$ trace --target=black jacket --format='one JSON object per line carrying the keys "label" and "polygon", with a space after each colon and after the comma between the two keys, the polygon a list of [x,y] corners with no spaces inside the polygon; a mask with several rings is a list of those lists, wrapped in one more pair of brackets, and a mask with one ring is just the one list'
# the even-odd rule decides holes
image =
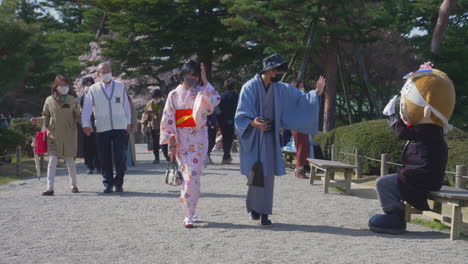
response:
{"label": "black jacket", "polygon": [[448,147],[444,140],[444,135],[443,128],[434,124],[420,124],[408,127],[404,123],[398,116],[393,115],[387,118],[390,125],[397,137],[408,141],[403,150],[402,155],[402,161],[403,167],[398,170],[398,183],[402,199],[406,201],[419,210],[430,210],[427,201],[427,196],[429,191],[439,191],[443,183],[448,156]]}

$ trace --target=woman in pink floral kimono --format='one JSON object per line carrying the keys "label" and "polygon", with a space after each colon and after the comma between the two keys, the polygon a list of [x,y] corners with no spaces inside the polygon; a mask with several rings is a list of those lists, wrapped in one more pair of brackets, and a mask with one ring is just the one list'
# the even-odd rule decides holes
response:
{"label": "woman in pink floral kimono", "polygon": [[169,155],[173,161],[176,157],[184,180],[182,186],[180,201],[184,209],[185,217],[183,224],[188,228],[192,228],[197,217],[196,210],[200,192],[200,177],[202,173],[207,156],[208,142],[208,137],[206,123],[207,116],[213,112],[214,108],[220,101],[220,97],[212,85],[207,81],[205,69],[203,64],[195,60],[191,60],[183,65],[179,73],[179,79],[181,83],[178,87],[169,93],[165,106],[160,127],[161,135],[160,144],[169,144]]}

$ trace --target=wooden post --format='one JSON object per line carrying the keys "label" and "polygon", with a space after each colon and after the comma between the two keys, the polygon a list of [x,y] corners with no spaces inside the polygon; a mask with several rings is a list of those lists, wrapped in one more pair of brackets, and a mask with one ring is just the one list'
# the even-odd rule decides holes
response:
{"label": "wooden post", "polygon": [[335,144],[332,144],[331,147],[331,151],[330,149],[331,155],[331,160],[334,161],[336,160],[336,155]]}
{"label": "wooden post", "polygon": [[17,146],[16,151],[16,175],[17,177],[21,177],[21,146]]}
{"label": "wooden post", "polygon": [[387,163],[389,158],[389,154],[387,153],[383,153],[381,156],[381,169],[380,176],[383,176],[388,174],[388,165]]}
{"label": "wooden post", "polygon": [[463,176],[467,176],[467,171],[465,166],[463,165],[456,165],[456,166],[455,184],[457,188],[465,188],[465,185]]}
{"label": "wooden post", "polygon": [[453,205],[452,206],[452,214],[451,223],[450,240],[456,240],[460,238],[460,236],[462,221],[461,207],[459,205],[455,204]]}
{"label": "wooden post", "polygon": [[356,168],[355,170],[355,174],[357,178],[362,178],[362,167],[361,160],[360,155],[361,157],[360,151],[357,147],[355,150],[355,164]]}

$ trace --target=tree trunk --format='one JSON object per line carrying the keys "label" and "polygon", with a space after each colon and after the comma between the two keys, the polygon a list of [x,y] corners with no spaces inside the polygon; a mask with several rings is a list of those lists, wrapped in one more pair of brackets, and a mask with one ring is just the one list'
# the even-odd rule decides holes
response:
{"label": "tree trunk", "polygon": [[356,43],[355,46],[356,54],[359,67],[360,70],[366,87],[368,92],[370,102],[375,114],[378,118],[381,115],[382,109],[380,105],[377,100],[377,97],[371,83],[365,62],[364,57],[361,46],[360,45]]}
{"label": "tree trunk", "polygon": [[351,107],[349,98],[347,92],[344,80],[343,73],[342,65],[341,61],[340,50],[338,46],[337,57],[339,70],[341,83],[343,91],[343,97],[345,102],[347,115],[349,123],[350,124],[352,124]]}
{"label": "tree trunk", "polygon": [[[325,98],[324,114],[323,127],[323,132],[327,132],[335,128],[336,116],[336,97],[337,75],[337,41],[334,35],[330,34],[327,38],[327,54],[325,64],[325,75],[326,79]],[[334,23],[334,21],[331,22]]]}

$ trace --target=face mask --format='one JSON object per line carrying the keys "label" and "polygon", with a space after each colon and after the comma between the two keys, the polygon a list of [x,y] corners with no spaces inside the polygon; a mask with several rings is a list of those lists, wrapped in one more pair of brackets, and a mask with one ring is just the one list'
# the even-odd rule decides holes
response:
{"label": "face mask", "polygon": [[284,74],[277,74],[275,77],[271,78],[271,81],[274,82],[279,82],[282,78]]}
{"label": "face mask", "polygon": [[57,87],[57,91],[62,95],[66,95],[68,93],[69,89],[69,87],[67,86],[61,85]]}
{"label": "face mask", "polygon": [[107,83],[111,81],[112,79],[112,74],[110,71],[109,73],[103,74],[102,75],[101,79],[105,82]]}
{"label": "face mask", "polygon": [[161,99],[157,99],[156,98],[155,103],[160,103],[161,101]]}
{"label": "face mask", "polygon": [[196,79],[189,77],[185,77],[184,79],[184,83],[186,83],[189,87],[193,87],[198,84],[199,81]]}

